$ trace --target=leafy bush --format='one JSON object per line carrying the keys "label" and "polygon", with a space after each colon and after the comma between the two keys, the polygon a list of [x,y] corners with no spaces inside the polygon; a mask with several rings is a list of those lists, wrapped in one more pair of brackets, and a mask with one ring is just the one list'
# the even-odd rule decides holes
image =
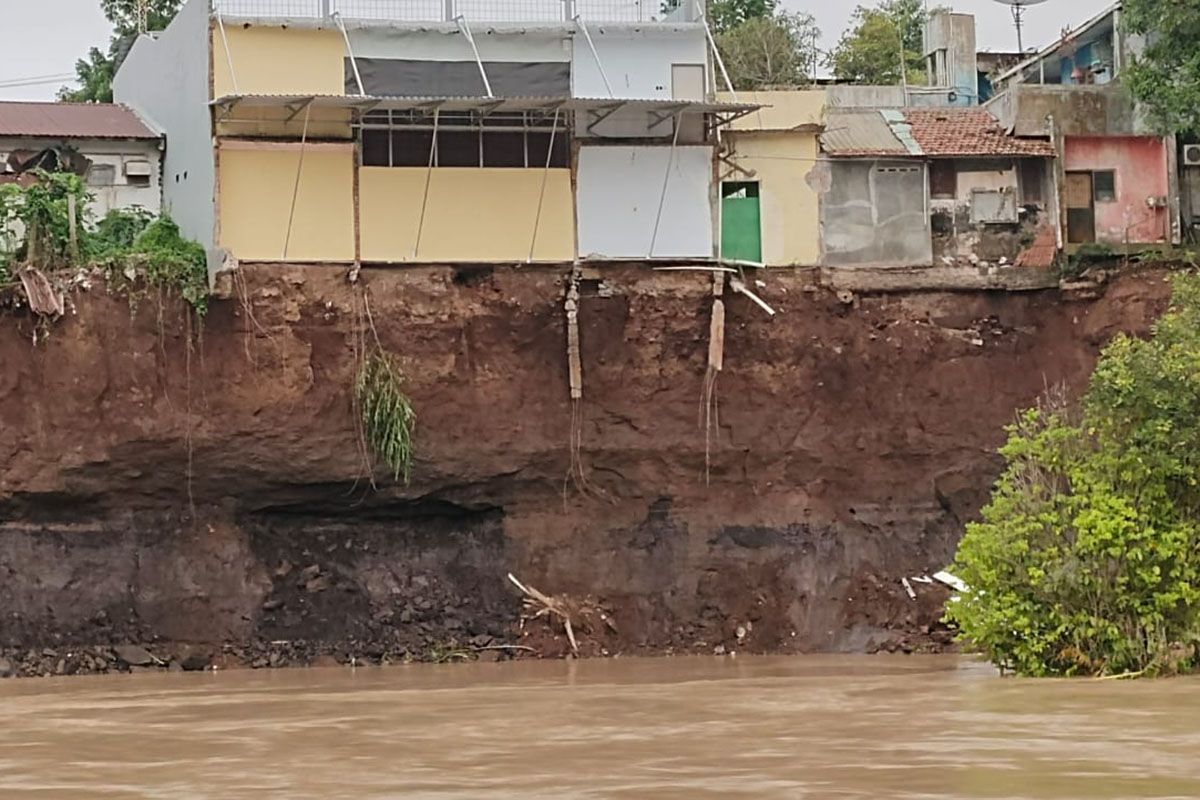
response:
{"label": "leafy bush", "polygon": [[1172,306],[1147,341],[1121,335],[1105,349],[1079,410],[1073,413],[1062,403],[1046,403],[1019,416],[1001,453],[1008,463],[980,523],[969,526],[953,568],[972,588],[947,610],[965,638],[1002,669],[1032,676],[1146,672],[1155,674],[1194,669],[1200,646],[1200,280],[1190,275],[1177,278]]}
{"label": "leafy bush", "polygon": [[360,411],[366,441],[378,458],[390,468],[396,481],[402,479],[406,484],[410,481],[413,450],[412,439],[415,423],[415,413],[403,387],[404,383],[403,374],[390,356],[379,349],[365,357],[360,367],[356,383],[356,398]]}
{"label": "leafy bush", "polygon": [[[38,180],[26,188],[14,184],[0,185],[0,231],[23,228],[24,240],[8,254],[0,254],[0,264],[7,258],[49,270],[67,267],[100,266],[110,281],[133,293],[137,284],[178,291],[200,316],[206,314],[209,291],[206,253],[201,245],[183,238],[178,227],[168,216],[157,216],[143,209],[114,210],[93,225],[87,211],[90,198],[81,179],[74,174],[37,171]],[[77,254],[70,253],[70,231],[69,196],[75,196]],[[0,287],[7,282],[0,278]]]}
{"label": "leafy bush", "polygon": [[70,197],[74,197],[76,213],[76,240],[82,254],[87,252],[88,204],[91,198],[81,178],[73,173],[49,173],[38,170],[38,180],[26,188],[16,184],[0,184],[0,229],[10,230],[18,223],[24,230],[24,241],[11,254],[22,261],[34,261],[36,266],[55,267],[67,264],[73,257],[70,251]]}

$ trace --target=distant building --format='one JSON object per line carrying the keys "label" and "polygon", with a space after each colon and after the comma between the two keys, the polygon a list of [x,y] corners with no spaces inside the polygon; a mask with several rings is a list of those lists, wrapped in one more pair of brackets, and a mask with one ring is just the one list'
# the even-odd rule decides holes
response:
{"label": "distant building", "polygon": [[318,262],[570,262],[576,259],[714,259],[717,254],[716,130],[755,106],[716,100],[708,37],[691,2],[663,15],[656,4],[582,0],[457,0],[363,4],[354,0],[310,0],[286,5],[267,0],[189,0],[166,31],[139,38],[115,80],[115,96],[160,122],[168,136],[165,197],[185,232],[210,247],[216,260]]}
{"label": "distant building", "polygon": [[93,199],[90,211],[101,218],[111,210],[139,207],[158,214],[161,202],[160,177],[163,139],[128,107],[111,104],[75,104],[44,102],[5,102],[0,102],[0,182],[23,182],[29,180],[33,170],[70,171],[82,176]]}
{"label": "distant building", "polygon": [[985,110],[964,108],[910,109],[855,109],[830,112],[820,139],[827,174],[816,182],[821,185],[822,263],[828,266],[902,266],[1014,264],[1043,228],[1055,225],[1053,149],[1046,141],[1008,136]]}
{"label": "distant building", "polygon": [[[1157,245],[1181,241],[1181,216],[1176,136],[1160,136],[1146,125],[1131,94],[1122,82],[1123,67],[1144,48],[1144,40],[1122,31],[1119,3],[997,77],[997,95],[986,106],[1009,132],[1021,137],[1041,137],[1054,143],[1063,173],[1059,190],[1063,198],[1062,229],[1067,249],[1094,241],[1119,246]],[[1189,170],[1184,176],[1200,190],[1200,176]]]}

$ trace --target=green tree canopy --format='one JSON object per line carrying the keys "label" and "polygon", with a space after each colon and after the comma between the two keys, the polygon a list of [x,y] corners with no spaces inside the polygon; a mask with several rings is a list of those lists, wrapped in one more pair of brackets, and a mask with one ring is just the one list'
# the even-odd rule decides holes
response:
{"label": "green tree canopy", "polygon": [[[922,83],[925,76],[923,49],[924,26],[927,19],[924,0],[882,0],[877,7],[871,8],[860,5],[853,12],[850,25],[829,57],[827,63],[837,79],[861,84],[892,85],[901,83],[902,74],[910,83]],[[901,72],[901,62],[905,65],[905,73]]]}
{"label": "green tree canopy", "polygon": [[739,90],[752,90],[774,88],[790,88],[808,85],[817,60],[816,44],[820,37],[820,31],[810,14],[789,14],[776,12],[768,16],[751,17],[716,35],[716,43],[728,70],[734,87]]}
{"label": "green tree canopy", "polygon": [[138,35],[144,30],[162,30],[167,26],[181,7],[183,0],[100,0],[101,10],[113,26],[113,33],[106,53],[95,47],[89,49],[87,57],[77,61],[75,67],[77,86],[63,86],[58,93],[59,100],[70,102],[112,102],[112,81]]}
{"label": "green tree canopy", "polygon": [[1125,78],[1136,99],[1145,105],[1151,123],[1163,133],[1186,133],[1200,134],[1200,49],[1196,46],[1200,39],[1200,0],[1125,0],[1122,9],[1122,19],[1127,32],[1147,37],[1145,51],[1127,67]]}
{"label": "green tree canopy", "polygon": [[1200,652],[1200,278],[1190,275],[1177,277],[1172,305],[1147,340],[1121,335],[1105,349],[1078,410],[1059,399],[1022,414],[1001,453],[1008,463],[980,523],[969,525],[953,569],[971,588],[948,607],[948,616],[960,625],[963,636],[1002,668],[1030,676],[1195,670]]}

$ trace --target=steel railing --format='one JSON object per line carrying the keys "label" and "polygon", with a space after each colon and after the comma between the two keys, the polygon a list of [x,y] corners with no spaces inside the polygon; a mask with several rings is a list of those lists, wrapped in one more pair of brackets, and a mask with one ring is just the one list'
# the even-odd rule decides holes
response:
{"label": "steel railing", "polygon": [[699,18],[697,0],[687,0],[671,11],[664,10],[663,0],[212,0],[214,11],[228,18],[318,20],[339,16],[346,20],[369,22],[450,22],[460,15],[473,23],[516,22],[544,23],[569,22],[578,16],[587,21],[602,22],[648,22],[693,21]]}

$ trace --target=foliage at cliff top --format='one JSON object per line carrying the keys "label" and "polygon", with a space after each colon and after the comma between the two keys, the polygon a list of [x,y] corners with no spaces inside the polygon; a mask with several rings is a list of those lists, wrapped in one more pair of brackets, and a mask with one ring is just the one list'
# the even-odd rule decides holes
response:
{"label": "foliage at cliff top", "polygon": [[939,9],[928,9],[924,0],[881,0],[875,7],[857,6],[852,14],[851,23],[828,58],[827,64],[839,80],[872,85],[898,85],[905,79],[910,83],[922,83],[925,78],[923,47],[924,26],[929,16]]}
{"label": "foliage at cliff top", "polygon": [[1197,43],[1200,39],[1200,0],[1125,0],[1122,7],[1122,19],[1127,33],[1146,36],[1146,50],[1126,68],[1125,79],[1134,95],[1144,106],[1152,123],[1163,133],[1187,132],[1200,135],[1200,58],[1197,54]]}
{"label": "foliage at cliff top", "polygon": [[85,58],[77,60],[75,68],[78,83],[74,86],[63,86],[58,93],[59,100],[70,102],[113,102],[112,81],[141,30],[157,31],[165,29],[182,5],[183,0],[99,0],[100,10],[113,26],[113,33],[106,51],[96,47],[90,48]]}
{"label": "foliage at cliff top", "polygon": [[[82,180],[74,174],[37,172],[38,180],[26,188],[13,184],[0,185],[0,232],[6,241],[0,242],[0,289],[9,283],[12,265],[29,264],[48,272],[89,267],[99,267],[111,283],[132,292],[135,286],[147,286],[178,291],[200,316],[206,312],[209,291],[206,253],[201,245],[183,238],[177,226],[169,217],[158,217],[142,209],[115,210],[95,224],[88,215],[90,197]],[[75,241],[71,242],[71,199],[76,210]],[[21,232],[15,239],[11,231]]]}
{"label": "foliage at cliff top", "polygon": [[959,625],[963,637],[1003,670],[1029,676],[1168,674],[1197,669],[1200,652],[1200,277],[1185,275],[1176,278],[1172,305],[1147,340],[1121,335],[1105,349],[1079,408],[1051,399],[1019,416],[1001,453],[1008,463],[980,523],[969,526],[952,568],[972,589],[950,605],[947,617]]}

